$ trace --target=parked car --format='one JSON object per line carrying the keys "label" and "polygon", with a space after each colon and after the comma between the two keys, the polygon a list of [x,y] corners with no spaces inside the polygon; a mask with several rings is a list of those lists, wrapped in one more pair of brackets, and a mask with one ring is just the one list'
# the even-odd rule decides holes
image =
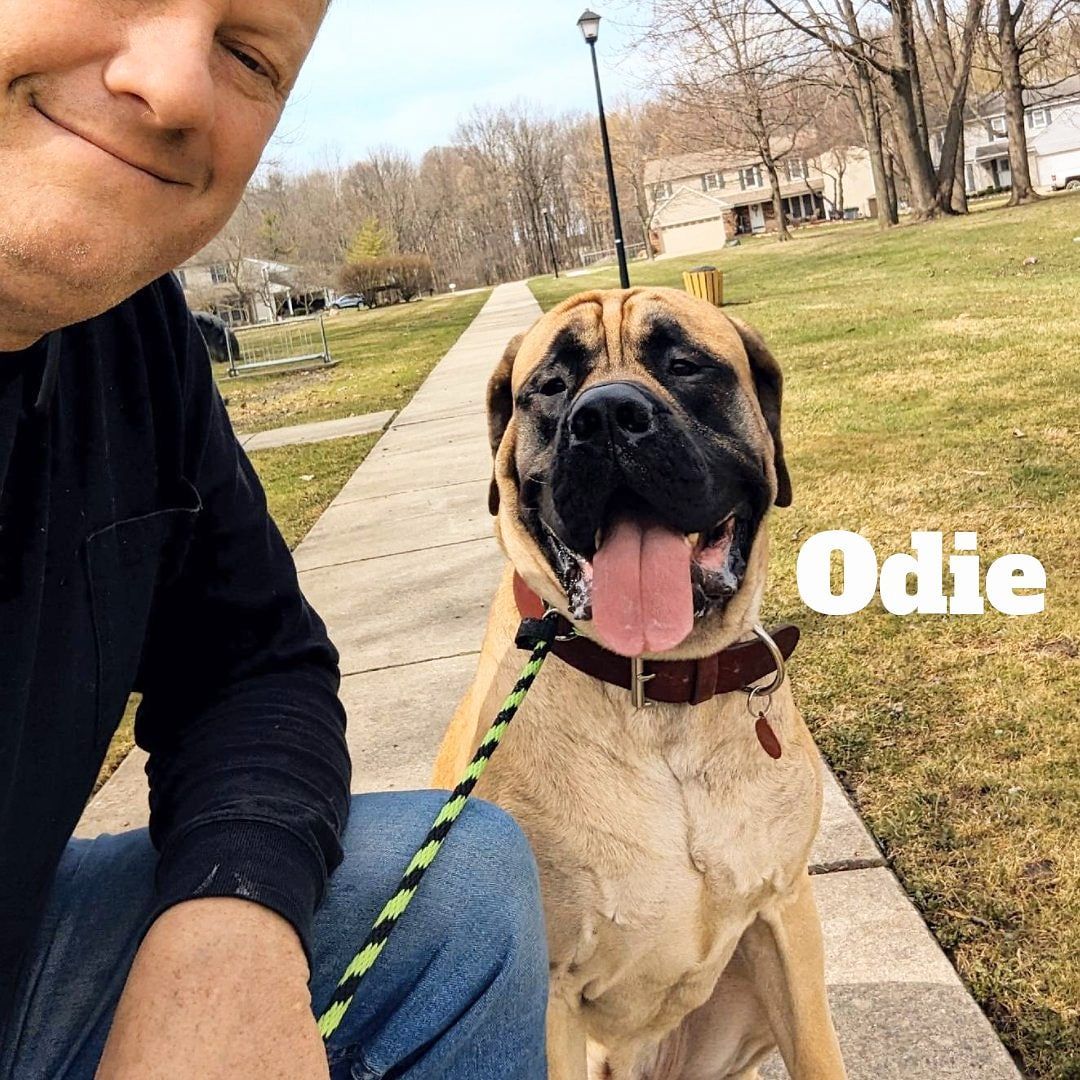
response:
{"label": "parked car", "polygon": [[332,308],[340,310],[347,309],[358,309],[366,306],[364,296],[359,294],[348,294],[335,299],[331,305]]}
{"label": "parked car", "polygon": [[240,359],[240,344],[233,330],[218,316],[206,312],[196,311],[193,316],[206,345],[211,359],[214,363],[229,363],[231,358]]}

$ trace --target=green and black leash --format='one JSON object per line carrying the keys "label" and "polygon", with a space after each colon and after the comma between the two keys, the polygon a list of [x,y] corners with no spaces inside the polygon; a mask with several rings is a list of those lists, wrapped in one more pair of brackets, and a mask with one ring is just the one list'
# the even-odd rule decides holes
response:
{"label": "green and black leash", "polygon": [[524,621],[516,642],[520,648],[532,648],[531,657],[461,780],[440,811],[423,844],[411,860],[395,893],[378,916],[364,944],[346,970],[317,1025],[325,1042],[337,1031],[353,1001],[360,983],[379,958],[391,933],[415,896],[424,875],[438,854],[449,832],[462,813],[475,787],[532,687],[550,653],[557,630],[559,616],[551,611],[543,619]]}

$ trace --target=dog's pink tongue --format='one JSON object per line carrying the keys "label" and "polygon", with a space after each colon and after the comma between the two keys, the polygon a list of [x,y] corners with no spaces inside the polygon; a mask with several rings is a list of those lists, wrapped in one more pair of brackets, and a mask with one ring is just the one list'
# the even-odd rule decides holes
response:
{"label": "dog's pink tongue", "polygon": [[682,643],[692,631],[694,619],[690,545],[685,537],[658,525],[643,525],[627,520],[620,520],[614,525],[595,557],[593,567],[593,617],[595,629],[604,643],[615,652],[630,657],[667,651]]}

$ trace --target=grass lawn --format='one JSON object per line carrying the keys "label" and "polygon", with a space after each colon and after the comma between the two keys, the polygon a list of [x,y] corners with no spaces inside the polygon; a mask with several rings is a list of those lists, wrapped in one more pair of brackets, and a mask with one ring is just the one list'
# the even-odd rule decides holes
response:
{"label": "grass lawn", "polygon": [[[769,616],[797,620],[807,632],[793,672],[798,699],[827,758],[835,767],[933,930],[1029,1076],[1042,1080],[1080,1078],[1080,575],[1080,221],[1080,196],[1067,195],[1022,209],[990,208],[960,219],[879,234],[873,224],[803,231],[788,245],[765,239],[703,257],[632,265],[634,284],[681,285],[681,270],[709,262],[724,270],[732,312],[762,329],[787,372],[786,437],[796,505],[773,518],[774,557]],[[795,584],[795,560],[802,541],[828,528],[862,532],[880,556],[909,550],[912,529],[951,533],[976,529],[985,561],[1015,551],[1042,560],[1049,578],[1046,614],[1027,619],[892,617],[879,606],[844,620],[816,616],[801,604]],[[537,279],[533,290],[546,309],[573,292],[616,283],[614,270],[569,280]]]}
{"label": "grass lawn", "polygon": [[340,363],[334,368],[230,378],[224,365],[215,367],[221,393],[228,399],[230,415],[237,430],[245,433],[400,408],[408,402],[435,364],[472,322],[490,295],[490,290],[456,297],[439,297],[372,311],[345,311],[326,316],[327,335],[331,356]]}
{"label": "grass lawn", "polygon": [[[491,294],[489,290],[457,297],[442,298],[373,311],[341,312],[326,320],[331,355],[341,363],[329,371],[298,372],[230,379],[220,367],[215,371],[235,427],[245,433],[324,419],[332,419],[402,407],[409,402],[430,371],[474,319]],[[375,435],[254,452],[250,456],[266,490],[270,510],[291,550],[299,544],[377,441]],[[132,748],[135,705],[132,701],[113,739],[97,781],[96,790],[109,778]]]}

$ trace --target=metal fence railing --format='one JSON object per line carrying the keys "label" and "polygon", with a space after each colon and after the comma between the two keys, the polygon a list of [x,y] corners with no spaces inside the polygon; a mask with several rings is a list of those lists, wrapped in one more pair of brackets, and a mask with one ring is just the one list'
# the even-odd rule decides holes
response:
{"label": "metal fence railing", "polygon": [[229,375],[234,376],[255,371],[293,365],[322,363],[330,366],[333,362],[327,338],[323,315],[289,319],[279,323],[235,328],[235,337],[239,344],[238,356],[230,339],[228,346],[229,358]]}

